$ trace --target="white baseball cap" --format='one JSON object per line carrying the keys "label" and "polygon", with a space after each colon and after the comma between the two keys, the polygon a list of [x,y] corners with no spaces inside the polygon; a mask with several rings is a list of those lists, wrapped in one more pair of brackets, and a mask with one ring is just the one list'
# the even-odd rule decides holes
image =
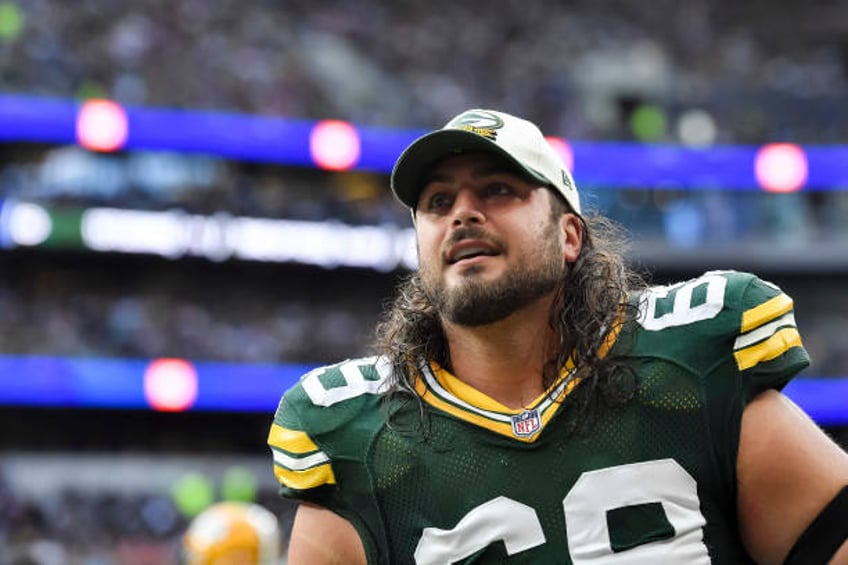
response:
{"label": "white baseball cap", "polygon": [[460,114],[449,121],[442,129],[431,132],[417,139],[405,149],[396,162],[390,180],[391,187],[398,200],[413,210],[417,203],[426,172],[438,160],[446,156],[471,151],[485,151],[501,155],[535,180],[556,188],[576,213],[581,213],[579,197],[574,181],[558,152],[553,148],[536,125],[526,120],[499,111],[480,109],[471,109]]}

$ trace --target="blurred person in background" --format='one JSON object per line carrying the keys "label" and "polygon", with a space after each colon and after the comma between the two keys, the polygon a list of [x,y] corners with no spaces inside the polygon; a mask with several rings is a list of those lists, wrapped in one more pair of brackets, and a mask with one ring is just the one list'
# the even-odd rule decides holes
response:
{"label": "blurred person in background", "polygon": [[281,563],[281,532],[277,517],[263,506],[254,503],[226,501],[213,504],[194,518],[189,525],[182,539],[183,551],[183,562],[187,565],[277,565]]}
{"label": "blurred person in background", "polygon": [[379,357],[351,360],[312,371],[283,396],[268,438],[283,496],[301,501],[290,538],[289,563],[742,563],[847,563],[848,555],[848,455],[779,390],[810,362],[794,320],[793,300],[774,285],[748,273],[715,270],[680,284],[651,288],[626,268],[614,229],[601,218],[584,214],[570,173],[534,123],[497,111],[469,110],[409,146],[396,162],[391,181],[395,194],[414,214],[420,267],[402,285],[378,330]]}

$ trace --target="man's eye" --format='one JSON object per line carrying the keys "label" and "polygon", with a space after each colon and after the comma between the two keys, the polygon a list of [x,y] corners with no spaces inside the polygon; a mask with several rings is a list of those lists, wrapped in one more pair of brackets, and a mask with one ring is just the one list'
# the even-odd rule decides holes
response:
{"label": "man's eye", "polygon": [[486,194],[489,196],[495,196],[512,194],[513,192],[512,188],[508,185],[504,183],[496,182],[498,183],[491,183],[486,186]]}
{"label": "man's eye", "polygon": [[445,208],[451,206],[451,200],[449,196],[442,193],[431,196],[428,202],[428,208],[437,210]]}

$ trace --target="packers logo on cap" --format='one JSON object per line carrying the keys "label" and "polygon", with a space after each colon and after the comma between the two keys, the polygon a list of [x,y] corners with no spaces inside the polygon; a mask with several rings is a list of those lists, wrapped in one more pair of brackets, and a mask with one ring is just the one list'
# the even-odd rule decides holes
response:
{"label": "packers logo on cap", "polygon": [[460,115],[447,124],[446,128],[461,129],[481,136],[494,141],[497,139],[497,130],[503,127],[504,123],[500,117],[494,114],[483,111],[469,111]]}

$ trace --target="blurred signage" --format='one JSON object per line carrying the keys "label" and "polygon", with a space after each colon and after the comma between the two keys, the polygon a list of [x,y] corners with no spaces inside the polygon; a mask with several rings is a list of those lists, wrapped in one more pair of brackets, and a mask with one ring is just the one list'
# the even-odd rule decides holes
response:
{"label": "blurred signage", "polygon": [[6,247],[35,247],[159,255],[171,259],[193,256],[218,261],[233,259],[270,262],[292,262],[329,268],[344,267],[366,268],[386,272],[400,268],[413,269],[417,262],[413,229],[390,226],[355,226],[331,221],[319,222],[241,217],[219,214],[208,216],[190,214],[180,211],[144,211],[102,207],[82,209],[50,209],[34,203],[5,200],[0,208],[0,239]]}

